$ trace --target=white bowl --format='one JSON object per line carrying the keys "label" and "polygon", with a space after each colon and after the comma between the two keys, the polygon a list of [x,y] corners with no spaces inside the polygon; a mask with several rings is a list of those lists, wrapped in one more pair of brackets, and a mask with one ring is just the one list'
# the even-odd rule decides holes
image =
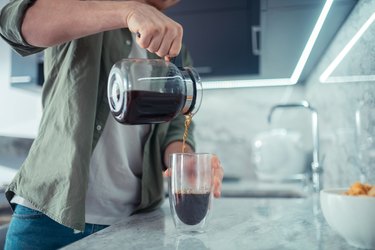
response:
{"label": "white bowl", "polygon": [[327,222],[331,227],[335,231],[343,237],[350,245],[361,248],[371,249],[375,249],[375,197],[361,196],[350,196],[343,194],[347,189],[328,189],[320,191],[320,201],[323,214]]}

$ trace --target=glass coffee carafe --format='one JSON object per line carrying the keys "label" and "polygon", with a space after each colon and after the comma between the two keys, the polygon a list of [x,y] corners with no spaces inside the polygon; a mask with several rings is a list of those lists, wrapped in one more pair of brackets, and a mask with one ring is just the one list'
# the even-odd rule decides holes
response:
{"label": "glass coffee carafe", "polygon": [[172,63],[161,59],[124,59],[114,64],[110,72],[108,83],[108,98],[110,109],[116,120],[124,124],[139,124],[160,123],[169,121],[179,114],[190,114],[194,115],[199,109],[202,99],[202,86],[200,78],[198,74],[193,68],[189,67],[179,68]]}

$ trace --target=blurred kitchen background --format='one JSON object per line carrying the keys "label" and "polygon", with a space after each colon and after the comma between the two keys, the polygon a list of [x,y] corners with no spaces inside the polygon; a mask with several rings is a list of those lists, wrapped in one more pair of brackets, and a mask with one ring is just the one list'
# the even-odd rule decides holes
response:
{"label": "blurred kitchen background", "polygon": [[[235,183],[256,183],[260,180],[266,183],[293,183],[300,181],[306,185],[311,179],[311,163],[318,160],[324,187],[345,187],[357,180],[363,180],[375,184],[375,83],[375,0],[238,0],[234,1],[218,0],[191,0],[182,2],[166,13],[184,25],[185,42],[191,51],[195,68],[200,72],[205,90],[201,107],[193,120],[196,124],[197,151],[216,153],[221,159],[226,174],[223,190],[228,186],[234,187]],[[9,221],[9,207],[3,195],[4,189],[24,160],[37,133],[39,120],[41,116],[41,95],[43,55],[39,54],[24,58],[17,55],[4,41],[0,41],[0,225]],[[317,114],[318,134],[314,138],[314,122]],[[274,110],[269,122],[270,110],[276,105],[285,105]],[[0,0],[0,8],[6,4],[7,0]],[[314,159],[314,152],[318,153],[318,159]]]}

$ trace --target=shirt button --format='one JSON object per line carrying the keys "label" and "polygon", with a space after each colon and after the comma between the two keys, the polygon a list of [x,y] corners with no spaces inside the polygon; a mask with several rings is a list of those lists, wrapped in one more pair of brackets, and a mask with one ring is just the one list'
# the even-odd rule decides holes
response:
{"label": "shirt button", "polygon": [[131,45],[131,41],[130,40],[126,40],[126,45],[130,46]]}
{"label": "shirt button", "polygon": [[97,125],[96,128],[99,132],[102,128],[101,125]]}

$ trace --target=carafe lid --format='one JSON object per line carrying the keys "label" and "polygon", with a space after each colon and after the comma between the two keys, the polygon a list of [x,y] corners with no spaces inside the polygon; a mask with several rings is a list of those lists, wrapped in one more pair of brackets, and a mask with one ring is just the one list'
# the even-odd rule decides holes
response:
{"label": "carafe lid", "polygon": [[182,113],[186,115],[187,114],[191,113],[192,115],[196,114],[200,107],[202,101],[203,93],[202,85],[201,80],[199,75],[194,68],[188,67],[183,67],[185,68],[180,68],[181,73],[184,78],[186,89],[186,97],[185,104],[182,110]]}
{"label": "carafe lid", "polygon": [[126,109],[127,97],[126,93],[125,92],[125,87],[127,83],[127,75],[122,72],[119,68],[113,67],[111,71],[110,78],[108,82],[107,94],[108,96],[109,104],[111,112],[117,117],[121,119],[121,115],[123,114],[124,109]]}

